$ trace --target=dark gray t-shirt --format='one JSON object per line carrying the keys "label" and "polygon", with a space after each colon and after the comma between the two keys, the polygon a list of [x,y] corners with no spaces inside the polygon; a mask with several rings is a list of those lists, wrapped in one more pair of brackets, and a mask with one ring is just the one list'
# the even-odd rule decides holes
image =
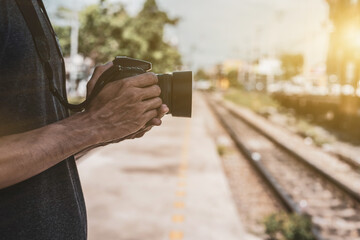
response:
{"label": "dark gray t-shirt", "polygon": [[[35,239],[39,240],[48,239],[86,239],[86,217],[85,206],[74,157],[71,157],[38,175],[15,185],[0,190],[0,239]],[[50,92],[48,86],[48,80],[38,55],[30,32],[23,17],[14,0],[0,0],[0,136],[24,132],[44,126],[68,117],[68,112]],[[65,96],[65,89],[63,60],[53,33],[51,25],[37,0],[31,0],[35,6],[49,44],[51,55],[50,61],[53,71],[53,80],[56,87]]]}

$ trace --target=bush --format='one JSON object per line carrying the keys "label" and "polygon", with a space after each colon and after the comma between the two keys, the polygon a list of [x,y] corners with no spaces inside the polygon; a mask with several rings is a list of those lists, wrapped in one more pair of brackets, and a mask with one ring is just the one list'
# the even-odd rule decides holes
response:
{"label": "bush", "polygon": [[277,109],[279,108],[279,104],[268,95],[264,93],[256,92],[249,92],[242,90],[238,88],[232,88],[224,95],[225,99],[229,100],[235,103],[236,104],[249,108],[255,112],[263,114],[263,113],[268,111],[271,109]]}
{"label": "bush", "polygon": [[308,217],[296,214],[290,214],[279,213],[275,214],[272,214],[266,217],[264,221],[265,229],[266,234],[269,236],[269,240],[280,240],[284,239],[289,240],[315,240],[315,239],[311,232],[311,222]]}

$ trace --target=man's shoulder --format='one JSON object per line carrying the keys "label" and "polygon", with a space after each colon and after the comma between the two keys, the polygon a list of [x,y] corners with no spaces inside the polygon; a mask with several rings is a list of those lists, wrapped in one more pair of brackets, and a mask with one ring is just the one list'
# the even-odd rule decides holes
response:
{"label": "man's shoulder", "polygon": [[0,0],[0,58],[2,54],[9,36],[8,31],[9,33],[9,17],[12,15],[8,14],[11,12],[11,2],[8,0]]}
{"label": "man's shoulder", "polygon": [[[27,41],[28,36],[26,32],[27,28],[21,13],[15,1],[13,0],[0,0],[0,62],[7,59],[8,55],[6,49],[10,48],[17,42],[22,42]],[[31,35],[29,39],[31,41]]]}
{"label": "man's shoulder", "polygon": [[19,22],[21,22],[22,18],[21,13],[17,6],[15,1],[13,0],[0,0],[0,32],[1,34],[0,41],[3,40],[6,35],[11,29],[10,25],[15,24]]}

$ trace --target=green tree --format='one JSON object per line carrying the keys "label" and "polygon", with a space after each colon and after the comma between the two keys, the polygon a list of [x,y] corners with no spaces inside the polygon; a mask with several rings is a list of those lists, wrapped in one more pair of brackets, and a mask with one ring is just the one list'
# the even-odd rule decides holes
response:
{"label": "green tree", "polygon": [[178,20],[177,18],[173,19],[169,18],[166,12],[160,10],[157,5],[155,0],[146,0],[142,9],[136,17],[131,18],[129,26],[124,31],[124,37],[128,43],[133,43],[132,48],[128,48],[128,55],[150,61],[153,63],[153,67],[155,72],[171,71],[177,66],[181,65],[181,57],[177,49],[164,41],[164,29],[166,25],[171,25],[173,26],[177,24]]}
{"label": "green tree", "polygon": [[54,26],[54,29],[56,33],[59,38],[59,40],[62,50],[64,56],[66,56],[70,55],[70,38],[71,30],[70,26],[61,27],[59,26]]}
{"label": "green tree", "polygon": [[210,77],[203,68],[199,68],[201,69],[198,69],[194,76],[194,80],[196,81],[201,80],[209,80],[210,78]]}
{"label": "green tree", "polygon": [[304,64],[304,58],[302,54],[283,54],[281,57],[282,67],[283,73],[283,77],[287,80],[301,73],[302,73]]}
{"label": "green tree", "polygon": [[103,3],[89,6],[83,10],[80,14],[79,49],[79,53],[94,60],[96,63],[100,63],[112,60],[113,57],[117,55],[121,55],[122,49],[126,44],[123,37],[123,32],[130,20],[129,16],[121,4],[110,4]]}
{"label": "green tree", "polygon": [[[120,55],[146,60],[153,63],[153,70],[156,72],[162,72],[173,71],[176,67],[181,65],[181,57],[177,48],[164,41],[164,29],[166,25],[176,25],[179,19],[170,19],[166,13],[158,8],[155,0],[146,0],[142,9],[137,15],[133,17],[128,14],[122,4],[116,3],[109,3],[106,1],[102,1],[98,4],[91,5],[80,12],[79,53],[94,60],[96,64],[111,61],[115,56]],[[66,54],[69,54],[69,33],[68,29],[57,27],[57,31]]]}
{"label": "green tree", "polygon": [[227,79],[229,80],[230,86],[235,87],[239,86],[238,77],[238,70],[234,69],[232,70],[230,70],[227,74]]}

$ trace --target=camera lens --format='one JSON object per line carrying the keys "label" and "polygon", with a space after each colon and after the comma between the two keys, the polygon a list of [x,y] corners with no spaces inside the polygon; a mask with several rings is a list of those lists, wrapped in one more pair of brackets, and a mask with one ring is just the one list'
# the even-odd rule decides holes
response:
{"label": "camera lens", "polygon": [[171,74],[158,74],[158,84],[161,89],[161,94],[160,96],[164,104],[165,104],[170,108],[169,114],[179,117],[191,117],[192,107],[192,71],[182,71],[180,72],[175,72]]}

